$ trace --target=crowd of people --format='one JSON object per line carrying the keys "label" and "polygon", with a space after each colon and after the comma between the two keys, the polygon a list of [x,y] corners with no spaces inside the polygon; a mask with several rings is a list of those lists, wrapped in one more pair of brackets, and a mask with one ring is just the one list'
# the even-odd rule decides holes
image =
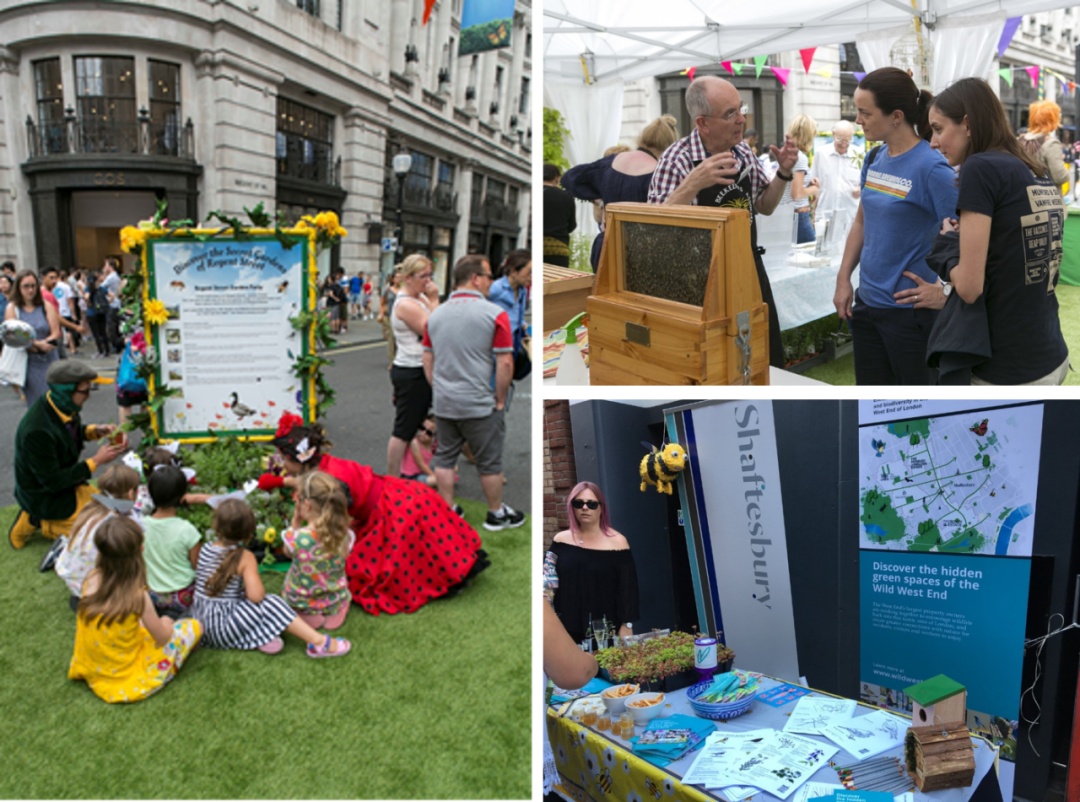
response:
{"label": "crowd of people", "polygon": [[[856,384],[1062,384],[1070,371],[1067,347],[1061,333],[1055,290],[1059,276],[1071,154],[1055,135],[1061,124],[1060,108],[1049,99],[1031,104],[1028,128],[1014,133],[1001,102],[985,80],[963,79],[935,98],[902,70],[888,66],[865,75],[854,92],[855,123],[840,121],[832,128],[832,142],[816,146],[818,123],[802,113],[788,123],[784,143],[757,154],[758,131],[745,129],[748,109],[733,83],[713,75],[694,78],[684,96],[694,129],[679,140],[671,116],[654,120],[642,133],[636,152],[614,154],[560,173],[555,165],[545,165],[545,261],[564,265],[570,256],[570,234],[576,226],[573,199],[599,205],[620,201],[736,207],[750,210],[751,252],[762,297],[769,308],[770,365],[786,366],[776,307],[757,234],[757,214],[792,215],[792,246],[813,242],[825,230],[833,241],[844,237],[833,302],[837,316],[851,326]],[[593,244],[592,269],[596,269],[603,240],[603,229]],[[871,148],[864,150],[853,145],[857,125]],[[660,131],[674,136],[663,144],[645,134]],[[852,276],[859,269],[857,292]]]}
{"label": "crowd of people", "polygon": [[[98,277],[80,276],[62,288],[58,270],[4,272],[6,318],[24,320],[34,327],[30,366],[20,387],[29,399],[15,438],[15,496],[20,510],[7,535],[17,550],[38,533],[54,541],[41,566],[54,569],[67,587],[78,624],[69,677],[86,681],[97,695],[110,702],[135,701],[156,692],[176,674],[195,645],[278,653],[287,634],[304,641],[311,658],[347,655],[351,644],[328,633],[341,627],[353,602],[372,615],[414,612],[430,600],[458,593],[490,564],[479,536],[454,500],[457,461],[463,453],[476,465],[488,510],[483,526],[490,531],[521,527],[526,516],[504,502],[503,447],[512,382],[529,374],[527,309],[532,260],[526,249],[508,253],[497,281],[486,256],[467,255],[453,268],[453,290],[441,304],[430,259],[421,255],[408,256],[384,285],[379,310],[392,336],[395,427],[387,462],[403,447],[396,463],[383,475],[366,465],[326,453],[331,444],[324,427],[285,412],[273,441],[283,471],[258,477],[260,490],[291,493],[296,510],[282,541],[291,564],[280,595],[266,593],[250,546],[257,527],[251,508],[242,499],[215,500],[213,526],[201,532],[177,513],[186,505],[208,502],[209,495],[191,492],[175,451],[158,448],[143,454],[139,471],[118,459],[131,451],[127,436],[114,424],[85,425],[81,409],[102,380],[89,362],[59,356],[64,334],[57,320],[72,317],[80,335],[95,289],[120,296],[120,273],[113,264]],[[336,271],[323,286],[339,322],[372,317],[372,286],[361,274],[355,288]],[[71,291],[70,306],[56,310],[45,292],[61,298]],[[94,456],[83,457],[84,446],[99,440]],[[108,341],[110,354],[125,345]],[[73,338],[68,356],[81,344]]]}

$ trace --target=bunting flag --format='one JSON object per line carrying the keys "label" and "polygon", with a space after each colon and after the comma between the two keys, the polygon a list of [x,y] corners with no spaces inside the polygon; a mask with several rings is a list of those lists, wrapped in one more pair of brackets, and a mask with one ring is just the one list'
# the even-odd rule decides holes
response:
{"label": "bunting flag", "polygon": [[813,47],[809,48],[806,48],[799,50],[805,73],[809,75],[810,67],[817,47]]}
{"label": "bunting flag", "polygon": [[763,55],[759,56],[755,56],[754,60],[756,72],[755,77],[760,78],[761,73],[764,66],[768,58],[768,55]]}
{"label": "bunting flag", "polygon": [[738,62],[732,64],[733,69],[736,76],[741,76],[741,73],[744,66],[748,66]]}
{"label": "bunting flag", "polygon": [[1022,20],[1022,17],[1013,17],[1006,20],[1002,34],[997,47],[997,53],[999,60],[1011,42]]}
{"label": "bunting flag", "polygon": [[832,71],[829,69],[821,69],[815,71],[815,74],[825,78],[832,78]]}
{"label": "bunting flag", "polygon": [[690,81],[692,82],[696,73],[696,67],[690,67],[685,73]]}
{"label": "bunting flag", "polygon": [[770,67],[778,81],[786,88],[790,70],[789,68],[783,68],[774,66]]}
{"label": "bunting flag", "polygon": [[732,63],[731,61],[724,61],[720,63],[729,74],[734,74]]}
{"label": "bunting flag", "polygon": [[997,71],[1000,77],[1011,87],[1013,86],[1013,72],[1011,68],[1002,68]]}
{"label": "bunting flag", "polygon": [[866,77],[867,73],[863,72],[855,71],[853,75],[858,83],[860,83]]}
{"label": "bunting flag", "polygon": [[1032,81],[1032,87],[1037,89],[1039,78],[1040,68],[1037,66],[1031,66],[1023,68],[1029,75]]}
{"label": "bunting flag", "polygon": [[422,26],[427,24],[431,16],[432,11],[437,1],[438,0],[424,0],[424,11],[422,21]]}

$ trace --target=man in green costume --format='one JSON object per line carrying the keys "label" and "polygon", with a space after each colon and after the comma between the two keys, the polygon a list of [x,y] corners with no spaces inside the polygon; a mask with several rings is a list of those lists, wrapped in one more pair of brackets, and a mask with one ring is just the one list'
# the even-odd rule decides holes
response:
{"label": "man in green costume", "polygon": [[[96,468],[117,458],[128,449],[127,435],[114,435],[116,425],[82,425],[79,412],[89,396],[91,383],[97,379],[97,372],[82,362],[62,359],[49,367],[46,377],[49,390],[30,407],[18,426],[15,439],[15,496],[21,509],[9,531],[9,541],[14,548],[21,549],[37,530],[50,539],[69,534],[76,516],[94,492],[88,482]],[[83,460],[80,456],[85,441],[111,438],[101,445],[94,457]]]}

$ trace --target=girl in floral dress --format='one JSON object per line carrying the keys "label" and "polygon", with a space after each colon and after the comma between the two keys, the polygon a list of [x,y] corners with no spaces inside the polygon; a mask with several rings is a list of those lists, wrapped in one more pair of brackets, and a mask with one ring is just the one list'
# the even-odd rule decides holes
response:
{"label": "girl in floral dress", "polygon": [[343,625],[351,601],[345,570],[345,561],[355,539],[349,525],[348,502],[343,485],[330,475],[320,471],[313,471],[301,477],[296,493],[296,507],[291,527],[283,535],[284,544],[294,559],[285,579],[282,596],[304,621],[313,627],[335,630]]}
{"label": "girl in floral dress", "polygon": [[321,634],[299,618],[280,596],[266,593],[254,555],[244,547],[255,533],[255,517],[247,503],[237,499],[226,499],[216,508],[213,523],[215,540],[202,546],[198,559],[195,598],[191,611],[206,627],[206,645],[212,648],[249,650],[257,649],[268,654],[277,654],[285,646],[281,635],[286,632],[306,642],[308,657],[317,658],[345,656],[352,646],[348,640]]}
{"label": "girl in floral dress", "polygon": [[99,555],[96,569],[91,572],[84,583],[78,610],[74,651],[68,674],[69,679],[86,681],[96,695],[110,703],[139,701],[157,692],[174,677],[202,636],[202,627],[198,621],[188,618],[177,621],[157,615],[146,586],[145,566],[142,555],[143,535],[141,527],[129,518],[114,515],[101,524],[94,536]]}

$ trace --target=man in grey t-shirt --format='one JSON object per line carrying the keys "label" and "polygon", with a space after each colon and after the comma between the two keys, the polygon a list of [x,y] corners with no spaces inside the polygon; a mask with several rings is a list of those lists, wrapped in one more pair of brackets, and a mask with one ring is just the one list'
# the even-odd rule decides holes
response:
{"label": "man in grey t-shirt", "polygon": [[486,300],[492,281],[492,272],[487,258],[481,255],[468,255],[459,260],[454,269],[455,291],[428,317],[423,340],[423,367],[432,388],[437,437],[436,452],[431,460],[440,493],[451,507],[458,509],[454,502],[454,467],[463,446],[467,443],[473,454],[489,510],[483,527],[493,531],[521,526],[526,516],[503,503],[502,453],[505,436],[505,404],[513,373],[513,338],[508,315],[501,307]]}

